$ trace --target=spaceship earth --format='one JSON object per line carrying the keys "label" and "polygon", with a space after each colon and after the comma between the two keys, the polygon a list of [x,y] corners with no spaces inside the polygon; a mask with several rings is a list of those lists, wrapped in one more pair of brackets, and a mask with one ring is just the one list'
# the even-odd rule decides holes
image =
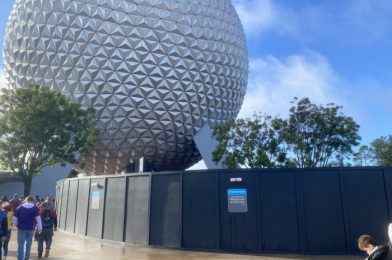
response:
{"label": "spaceship earth", "polygon": [[98,140],[91,154],[81,158],[87,173],[104,174],[120,172],[132,161],[143,157],[156,171],[185,169],[201,159],[192,137],[206,124],[212,126],[236,117],[240,109],[246,90],[248,70],[248,60],[245,36],[238,16],[230,0],[16,0],[8,20],[4,42],[4,68],[9,88],[18,88],[35,83],[66,94],[71,100],[97,111],[97,126],[100,132]]}

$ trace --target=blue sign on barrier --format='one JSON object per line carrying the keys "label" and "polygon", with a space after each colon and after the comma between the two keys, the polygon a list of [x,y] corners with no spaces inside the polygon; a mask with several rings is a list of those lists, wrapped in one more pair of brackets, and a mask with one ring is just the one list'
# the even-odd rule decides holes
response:
{"label": "blue sign on barrier", "polygon": [[245,189],[229,189],[227,190],[228,200],[228,212],[232,213],[241,212],[246,212],[248,211],[247,200],[247,190]]}
{"label": "blue sign on barrier", "polygon": [[91,205],[91,209],[99,209],[100,199],[100,193],[102,192],[98,191],[93,191],[92,194]]}

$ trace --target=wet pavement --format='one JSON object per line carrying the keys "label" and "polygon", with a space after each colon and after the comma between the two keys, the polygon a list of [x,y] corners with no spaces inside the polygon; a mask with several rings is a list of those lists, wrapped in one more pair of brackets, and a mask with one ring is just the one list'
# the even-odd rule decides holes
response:
{"label": "wet pavement", "polygon": [[[217,253],[166,249],[125,245],[117,243],[108,243],[67,233],[62,231],[56,231],[51,253],[48,259],[65,260],[77,259],[84,260],[125,260],[129,259],[152,260],[199,260],[206,259],[217,260],[221,259],[232,260],[241,260],[245,259],[256,260],[311,260],[315,259],[326,260],[359,260],[366,257],[354,256],[317,256],[313,255],[309,256],[297,255],[253,255],[239,254]],[[12,238],[9,247],[9,255],[7,260],[11,260],[16,259],[16,252],[17,248],[16,237],[16,230],[13,230]],[[31,255],[31,259],[37,259],[37,243],[33,242]]]}

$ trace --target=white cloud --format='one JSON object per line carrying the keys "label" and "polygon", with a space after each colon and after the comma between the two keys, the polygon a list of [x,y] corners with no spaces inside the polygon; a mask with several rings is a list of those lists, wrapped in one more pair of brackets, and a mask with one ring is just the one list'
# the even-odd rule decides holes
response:
{"label": "white cloud", "polygon": [[268,56],[264,58],[254,59],[250,61],[250,70],[248,88],[239,117],[249,117],[255,112],[265,113],[271,115],[279,115],[283,116],[287,115],[291,100],[295,97],[309,97],[313,103],[324,104],[334,102],[338,104],[342,102],[336,95],[336,86],[340,84],[340,80],[327,61],[324,57],[317,53],[312,51],[307,51],[306,53],[293,55],[281,60],[273,56]]}
{"label": "white cloud", "polygon": [[282,1],[266,0],[233,0],[234,5],[240,18],[247,36],[250,37],[261,37],[264,33],[268,31],[285,35],[290,37],[302,43],[318,41],[326,42],[333,41],[344,46],[376,44],[381,40],[391,33],[392,23],[390,16],[392,9],[392,2],[388,0],[371,1],[365,0],[350,0],[339,4],[327,2],[318,2],[301,5],[294,7]]}
{"label": "white cloud", "polygon": [[279,5],[275,2],[270,0],[234,0],[233,2],[241,21],[245,31],[247,35],[260,36],[264,32],[270,30],[281,32],[288,32],[291,34],[295,27],[296,21],[295,23],[294,15],[291,10],[288,9],[281,5]]}
{"label": "white cloud", "polygon": [[267,0],[258,0],[260,1],[255,0],[251,1],[241,0],[235,0],[234,5],[240,18],[246,32],[247,33],[258,33],[267,29],[272,26],[275,22],[275,14],[274,16],[275,11],[271,1]]}

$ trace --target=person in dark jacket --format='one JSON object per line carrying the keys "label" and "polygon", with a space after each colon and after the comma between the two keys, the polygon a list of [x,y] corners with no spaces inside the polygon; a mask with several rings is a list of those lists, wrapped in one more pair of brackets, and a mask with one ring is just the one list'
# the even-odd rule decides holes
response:
{"label": "person in dark jacket", "polygon": [[365,260],[389,260],[391,259],[390,248],[391,245],[390,240],[388,244],[378,245],[377,244],[375,240],[372,236],[365,234],[366,235],[361,235],[358,240],[358,246],[360,250],[365,252],[369,255],[368,256]]}
{"label": "person in dark jacket", "polygon": [[45,241],[46,246],[45,251],[45,257],[48,257],[49,255],[50,250],[54,233],[57,229],[57,216],[54,210],[49,208],[49,206],[47,202],[43,202],[40,206],[40,215],[42,223],[42,232],[40,233],[36,233],[35,237],[37,241],[38,245],[38,258],[42,258],[43,249],[43,245]]}
{"label": "person in dark jacket", "polygon": [[3,214],[0,214],[0,260],[2,259],[2,250],[3,244],[6,240],[7,239],[8,227],[8,223],[7,216]]}

